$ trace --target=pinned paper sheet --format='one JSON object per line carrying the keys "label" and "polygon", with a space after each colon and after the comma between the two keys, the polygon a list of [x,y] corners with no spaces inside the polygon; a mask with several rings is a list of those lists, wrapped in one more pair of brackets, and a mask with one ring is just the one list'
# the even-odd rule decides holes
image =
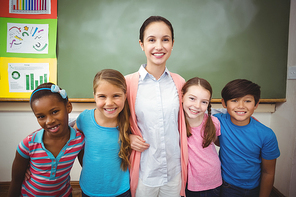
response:
{"label": "pinned paper sheet", "polygon": [[57,25],[57,19],[28,19],[6,18],[0,18],[0,57],[12,57],[35,58],[56,58],[56,47]]}
{"label": "pinned paper sheet", "polygon": [[57,19],[57,0],[0,0],[0,17],[11,18],[36,19]]}
{"label": "pinned paper sheet", "polygon": [[41,84],[45,83],[49,81],[49,63],[9,63],[8,66],[8,74],[9,88],[9,92],[31,92]]}
{"label": "pinned paper sheet", "polygon": [[43,59],[39,58],[34,59],[32,58],[6,58],[0,57],[0,90],[1,88],[0,94],[0,98],[29,98],[33,90],[39,85],[46,82],[50,82],[57,83],[57,60],[54,58]]}
{"label": "pinned paper sheet", "polygon": [[51,4],[50,6],[51,1],[49,0],[9,0],[9,13],[29,14],[50,14],[51,8]]}
{"label": "pinned paper sheet", "polygon": [[18,53],[27,53],[44,54],[48,54],[48,24],[29,24],[11,23],[7,23],[7,52]]}

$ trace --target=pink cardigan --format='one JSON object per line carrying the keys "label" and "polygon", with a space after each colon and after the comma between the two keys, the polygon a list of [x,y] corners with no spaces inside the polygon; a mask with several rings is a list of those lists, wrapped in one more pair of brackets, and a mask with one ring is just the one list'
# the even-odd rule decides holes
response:
{"label": "pink cardigan", "polygon": [[[178,124],[178,128],[180,135],[181,157],[181,172],[182,182],[180,195],[185,197],[185,190],[187,179],[187,172],[188,154],[187,139],[185,119],[183,110],[182,105],[182,94],[181,90],[183,85],[184,85],[185,81],[180,75],[174,73],[170,73],[177,88],[179,96],[179,102],[180,109],[179,107]],[[136,118],[135,109],[135,105],[137,93],[139,77],[139,73],[137,72],[132,74],[125,76],[127,85],[127,97],[131,113],[130,122],[131,128],[131,132],[142,137],[141,133],[138,127]],[[139,176],[139,169],[140,163],[141,153],[134,150],[133,149],[130,157],[130,161],[131,165],[129,171],[130,169],[130,185],[132,197],[135,197],[136,190],[138,182]]]}

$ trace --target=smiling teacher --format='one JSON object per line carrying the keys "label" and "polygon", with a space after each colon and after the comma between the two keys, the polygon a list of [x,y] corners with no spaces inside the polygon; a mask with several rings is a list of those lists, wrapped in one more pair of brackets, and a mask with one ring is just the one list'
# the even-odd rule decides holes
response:
{"label": "smiling teacher", "polygon": [[127,85],[128,87],[127,96],[131,112],[131,119],[130,119],[132,134],[130,135],[132,151],[130,159],[131,163],[130,172],[132,196],[141,197],[151,196],[152,197],[175,197],[184,196],[187,177],[187,162],[188,158],[186,129],[184,115],[182,108],[182,96],[181,89],[185,81],[182,77],[177,74],[169,72],[166,66],[166,62],[170,56],[173,49],[174,41],[174,34],[172,25],[168,20],[160,16],[152,16],[145,20],[140,29],[140,38],[139,43],[147,58],[147,63],[142,65],[137,72],[126,76]]}

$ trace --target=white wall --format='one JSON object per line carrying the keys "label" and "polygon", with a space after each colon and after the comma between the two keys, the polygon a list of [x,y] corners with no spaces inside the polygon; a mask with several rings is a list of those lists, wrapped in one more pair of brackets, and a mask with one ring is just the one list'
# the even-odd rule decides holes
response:
{"label": "white wall", "polygon": [[[286,196],[290,196],[292,197],[296,196],[296,133],[296,80],[287,80],[287,102],[281,104],[277,104],[276,108],[276,112],[271,115],[271,123],[270,127],[273,129],[277,136],[279,142],[279,146],[281,154],[277,161],[275,182],[274,186],[282,193]],[[291,0],[290,24],[288,54],[288,66],[296,66],[296,0]]]}
{"label": "white wall", "polygon": [[10,181],[11,167],[13,159],[15,155],[17,144],[29,134],[33,131],[40,127],[37,122],[32,112],[12,113],[5,113],[1,112],[0,115],[0,153],[1,157],[0,166],[0,181]]}

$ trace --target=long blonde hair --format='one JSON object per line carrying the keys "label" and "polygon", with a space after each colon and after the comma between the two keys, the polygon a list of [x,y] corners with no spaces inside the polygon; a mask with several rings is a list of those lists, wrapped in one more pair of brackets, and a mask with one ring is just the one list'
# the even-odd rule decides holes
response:
{"label": "long blonde hair", "polygon": [[[127,99],[126,98],[123,110],[119,113],[117,120],[118,127],[119,133],[119,139],[121,143],[120,146],[120,150],[118,154],[121,159],[122,159],[121,164],[121,169],[125,171],[126,171],[130,164],[129,159],[129,157],[131,152],[130,139],[129,141],[130,126],[129,122],[130,112]],[[126,95],[127,89],[127,87],[126,82],[124,77],[119,71],[111,69],[104,69],[97,73],[94,78],[93,83],[93,87],[94,93],[100,82],[100,81],[104,80],[120,88]]]}
{"label": "long blonde hair", "polygon": [[[204,135],[202,136],[203,138],[203,145],[202,143],[203,148],[207,147],[208,146],[213,142],[216,140],[216,129],[211,117],[211,103],[209,103],[207,110],[208,111],[208,115],[206,123],[204,126]],[[189,88],[190,87],[196,85],[200,86],[204,88],[210,92],[210,99],[211,101],[212,93],[212,88],[210,84],[207,80],[201,78],[195,77],[186,82],[183,87],[182,90],[183,97],[186,94]],[[187,137],[190,137],[192,135],[191,130],[191,128],[187,119],[188,118],[185,118],[187,134]]]}

